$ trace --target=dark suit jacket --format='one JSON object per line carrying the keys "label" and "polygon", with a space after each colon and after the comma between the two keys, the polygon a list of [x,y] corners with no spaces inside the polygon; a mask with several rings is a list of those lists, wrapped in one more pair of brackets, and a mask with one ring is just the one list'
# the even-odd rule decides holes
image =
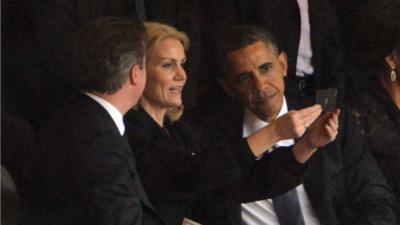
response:
{"label": "dark suit jacket", "polygon": [[137,173],[135,159],[127,139],[120,134],[114,122],[106,110],[94,100],[80,93],[66,108],[59,113],[41,130],[38,140],[38,149],[36,163],[37,174],[32,174],[37,178],[35,183],[36,191],[33,206],[32,220],[34,224],[97,224],[119,224],[123,225],[142,224],[163,224],[150,203],[142,186],[141,181]]}
{"label": "dark suit jacket", "polygon": [[[308,160],[303,178],[306,191],[321,223],[325,225],[344,224],[395,224],[394,215],[394,198],[375,162],[366,148],[355,124],[347,107],[343,106],[340,118],[340,129],[336,140],[317,152]],[[237,145],[237,140],[241,140],[243,128],[243,111],[239,106],[231,107],[222,105],[234,105],[226,99],[215,106],[210,105],[202,112],[209,112],[202,117],[208,139],[215,139],[226,137],[231,146]],[[232,210],[235,206],[232,202],[228,205],[220,195],[208,196],[206,204],[209,208],[216,208],[213,214],[204,217],[204,224],[241,224],[240,210]],[[302,100],[288,100],[289,109],[301,108],[309,104]],[[279,187],[279,183],[272,183],[280,179],[273,180],[269,177],[264,178],[269,181],[269,185]],[[255,183],[252,192],[258,194],[266,187],[258,188]],[[258,195],[246,200],[252,201],[264,199]],[[232,151],[241,149],[232,147]],[[271,159],[269,163],[273,163],[274,159]],[[253,171],[260,168],[253,167]],[[252,187],[251,182],[246,185]]]}
{"label": "dark suit jacket", "polygon": [[[315,212],[321,224],[331,225],[336,224],[396,224],[394,213],[395,207],[393,194],[361,136],[357,125],[352,118],[352,114],[348,107],[340,104],[341,114],[339,118],[339,132],[335,141],[322,148],[317,152],[308,160],[304,178],[304,183],[305,189]],[[310,104],[303,100],[293,99],[288,99],[288,110],[302,108]]]}

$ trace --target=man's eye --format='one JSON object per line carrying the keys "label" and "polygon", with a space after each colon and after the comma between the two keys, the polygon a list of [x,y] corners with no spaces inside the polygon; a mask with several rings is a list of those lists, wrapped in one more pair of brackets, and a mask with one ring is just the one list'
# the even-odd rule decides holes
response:
{"label": "man's eye", "polygon": [[267,64],[260,66],[260,72],[263,73],[267,72],[271,69],[272,65],[268,65]]}
{"label": "man's eye", "polygon": [[246,81],[250,79],[252,77],[248,74],[242,74],[238,76],[238,80],[241,81]]}

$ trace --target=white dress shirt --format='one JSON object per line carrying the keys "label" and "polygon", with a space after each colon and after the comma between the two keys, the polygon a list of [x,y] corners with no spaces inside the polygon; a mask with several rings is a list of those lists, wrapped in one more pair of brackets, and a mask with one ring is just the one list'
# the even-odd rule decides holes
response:
{"label": "white dress shirt", "polygon": [[116,108],[110,103],[102,98],[87,92],[84,92],[84,94],[88,96],[97,102],[106,110],[113,120],[117,127],[121,135],[122,136],[123,136],[125,129],[124,123],[123,120],[123,116],[120,111]]}
{"label": "white dress shirt", "polygon": [[296,72],[296,76],[303,77],[307,75],[313,75],[314,69],[311,62],[313,53],[312,52],[310,33],[309,11],[308,10],[308,0],[297,0],[299,7],[300,11],[301,23],[301,29],[299,46],[297,58]]}
{"label": "white dress shirt", "polygon": [[[280,225],[274,209],[272,199],[266,199],[264,200],[241,204],[243,224],[250,225]],[[318,225],[320,224],[313,210],[307,195],[304,188],[303,184],[296,187],[300,205],[304,220],[306,225]],[[269,124],[261,120],[248,110],[246,110],[244,116],[243,137],[247,137],[261,128]],[[275,144],[274,147],[286,146],[290,146],[294,144],[294,139],[288,139],[286,140],[282,140]],[[287,104],[285,98],[281,109],[277,117],[281,116],[288,112]]]}

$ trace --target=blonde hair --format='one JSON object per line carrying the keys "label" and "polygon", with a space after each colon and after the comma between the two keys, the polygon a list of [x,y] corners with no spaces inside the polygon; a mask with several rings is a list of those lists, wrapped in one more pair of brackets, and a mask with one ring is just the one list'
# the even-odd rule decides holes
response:
{"label": "blonde hair", "polygon": [[161,23],[157,22],[145,22],[146,33],[145,42],[146,50],[147,50],[153,46],[164,40],[168,38],[174,38],[179,40],[182,44],[186,52],[188,50],[189,46],[189,39],[187,35],[183,32],[179,31],[175,28],[166,24]]}

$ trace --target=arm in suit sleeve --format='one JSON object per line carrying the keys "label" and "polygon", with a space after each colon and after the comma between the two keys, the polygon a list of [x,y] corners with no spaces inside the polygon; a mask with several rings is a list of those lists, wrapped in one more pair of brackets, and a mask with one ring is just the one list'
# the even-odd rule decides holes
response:
{"label": "arm in suit sleeve", "polygon": [[[240,184],[240,195],[241,202],[249,202],[278,196],[292,189],[301,183],[302,179],[303,165],[297,162],[292,152],[292,147],[281,147],[274,150],[273,152],[265,154],[261,159],[255,160],[254,155],[251,162],[249,156],[247,165],[241,168],[242,173],[239,184]],[[251,152],[251,149],[246,150],[248,147],[247,142],[243,138],[242,148],[246,152]]]}
{"label": "arm in suit sleeve", "polygon": [[343,156],[345,161],[347,193],[349,203],[353,220],[348,222],[348,224],[358,225],[375,224],[385,225],[386,224],[395,224],[394,207],[394,197],[383,176],[367,147],[359,132],[357,125],[353,122],[350,110],[345,108],[342,112],[340,125],[344,134],[342,145]]}
{"label": "arm in suit sleeve", "polygon": [[114,135],[109,135],[101,138],[90,147],[91,152],[87,159],[86,166],[83,171],[81,184],[86,185],[84,197],[87,197],[89,216],[93,224],[106,225],[114,224],[125,225],[138,225],[142,224],[142,216],[143,212],[140,195],[144,193],[138,175],[136,171],[134,158],[129,146],[121,145],[121,138]]}

